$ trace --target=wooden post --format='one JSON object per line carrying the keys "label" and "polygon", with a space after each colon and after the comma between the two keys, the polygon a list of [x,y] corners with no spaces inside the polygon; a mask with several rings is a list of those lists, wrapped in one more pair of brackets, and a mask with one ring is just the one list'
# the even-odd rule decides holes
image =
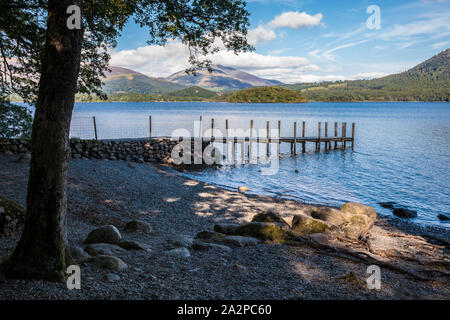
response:
{"label": "wooden post", "polygon": [[202,120],[202,116],[200,116],[200,120],[199,131],[199,138],[202,138],[203,136]]}
{"label": "wooden post", "polygon": [[296,151],[297,137],[297,122],[294,122],[294,155],[296,155]]}
{"label": "wooden post", "polygon": [[271,155],[269,153],[269,145],[270,129],[270,123],[271,122],[267,121],[266,128],[266,154],[267,156]]}
{"label": "wooden post", "polygon": [[[306,126],[306,124],[304,120],[302,123],[302,137],[305,138]],[[306,151],[306,143],[304,140],[302,143],[302,153],[305,153]]]}
{"label": "wooden post", "polygon": [[344,151],[346,147],[345,145],[346,129],[346,124],[344,121],[342,124],[342,138],[341,136],[342,140],[341,142],[342,146],[342,148]]}
{"label": "wooden post", "polygon": [[277,155],[281,154],[280,153],[281,136],[281,122],[279,119],[278,124],[278,136],[277,151]]}
{"label": "wooden post", "polygon": [[253,130],[253,120],[250,120],[250,131],[249,140],[248,155],[249,161],[251,160],[252,152],[252,146]]}
{"label": "wooden post", "polygon": [[[328,138],[328,122],[325,122],[325,138]],[[325,148],[326,152],[328,150],[328,146],[329,142],[327,140],[325,143]]]}
{"label": "wooden post", "polygon": [[97,129],[96,123],[96,119],[94,115],[93,118],[94,131],[95,135],[95,140],[98,140]]}
{"label": "wooden post", "polygon": [[[338,124],[336,121],[334,124],[334,134],[337,139],[338,136]],[[335,141],[334,144],[334,149],[337,149],[337,141]]]}
{"label": "wooden post", "polygon": [[355,134],[355,123],[352,123],[352,141],[351,146],[353,151],[354,150],[354,146]]}
{"label": "wooden post", "polygon": [[213,142],[214,136],[214,120],[212,117],[211,122],[211,142]]}
{"label": "wooden post", "polygon": [[149,137],[151,140],[152,136],[152,116],[149,116]]}
{"label": "wooden post", "polygon": [[321,149],[321,122],[319,122],[318,125],[318,142],[316,144],[316,151],[320,151]]}
{"label": "wooden post", "polygon": [[228,119],[225,120],[226,135],[225,139],[226,151],[227,163],[228,161],[229,149],[229,136],[228,123]]}

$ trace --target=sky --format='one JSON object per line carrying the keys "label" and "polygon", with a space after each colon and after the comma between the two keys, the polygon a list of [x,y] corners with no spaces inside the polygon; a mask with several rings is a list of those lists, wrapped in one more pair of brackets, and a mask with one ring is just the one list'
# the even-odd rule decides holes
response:
{"label": "sky", "polygon": [[[314,82],[333,80],[369,79],[404,71],[430,58],[436,54],[450,47],[450,0],[379,0],[375,1],[357,0],[247,0],[247,8],[250,14],[249,42],[254,45],[256,51],[237,55],[223,50],[209,58],[215,63],[239,69],[261,77],[278,80],[287,83]],[[131,22],[124,29],[117,46],[112,51],[111,65],[129,68],[152,77],[167,77],[188,67],[188,49],[178,41],[171,40],[163,47],[147,45],[148,32]]]}

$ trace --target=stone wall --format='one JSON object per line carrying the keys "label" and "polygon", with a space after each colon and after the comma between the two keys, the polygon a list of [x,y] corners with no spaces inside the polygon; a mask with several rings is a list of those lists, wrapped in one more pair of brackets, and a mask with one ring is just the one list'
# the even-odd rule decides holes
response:
{"label": "stone wall", "polygon": [[[143,140],[119,140],[111,141],[70,139],[72,152],[71,151],[72,158],[81,159],[102,159],[117,160],[132,161],[140,163],[147,162],[152,162],[156,161],[164,163],[170,162],[171,153],[174,146],[178,144],[178,140],[167,138],[154,138]],[[30,141],[18,139],[0,139],[0,153],[13,154],[22,154],[29,153],[31,149]]]}

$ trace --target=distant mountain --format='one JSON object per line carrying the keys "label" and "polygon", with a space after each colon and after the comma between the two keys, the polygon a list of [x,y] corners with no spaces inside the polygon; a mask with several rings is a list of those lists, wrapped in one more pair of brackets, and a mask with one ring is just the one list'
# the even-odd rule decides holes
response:
{"label": "distant mountain", "polygon": [[103,89],[107,94],[129,93],[150,94],[163,94],[179,90],[185,88],[185,86],[167,81],[162,79],[153,78],[129,69],[118,67],[110,67],[111,72],[106,74],[106,78],[103,79],[104,84]]}
{"label": "distant mountain", "polygon": [[206,68],[196,70],[196,75],[188,74],[184,71],[178,72],[166,78],[169,81],[186,86],[196,86],[213,89],[217,91],[236,90],[253,87],[282,85],[281,82],[274,80],[263,79],[253,75],[233,68],[220,65],[213,65],[211,74]]}
{"label": "distant mountain", "polygon": [[345,81],[314,83],[302,83],[291,85],[284,85],[287,89],[300,90],[309,100],[316,101],[450,101],[450,49],[447,49],[426,61],[405,72],[376,79],[368,80]]}

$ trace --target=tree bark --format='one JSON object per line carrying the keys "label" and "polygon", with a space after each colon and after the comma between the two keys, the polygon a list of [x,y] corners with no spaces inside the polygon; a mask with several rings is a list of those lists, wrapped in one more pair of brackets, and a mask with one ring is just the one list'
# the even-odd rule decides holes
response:
{"label": "tree bark", "polygon": [[67,209],[67,195],[66,190],[68,166],[70,153],[69,133],[75,94],[80,65],[80,60],[83,37],[83,29],[68,30],[67,21],[70,15],[66,12],[68,7],[75,4],[82,8],[83,0],[48,0],[47,32],[46,42],[42,60],[42,66],[38,97],[32,133],[32,153],[28,186],[27,203],[27,214],[24,229],[20,240],[13,253],[6,263],[4,270],[7,276],[18,278],[26,278],[59,281],[63,280],[67,265],[71,261],[67,243],[66,217]]}

